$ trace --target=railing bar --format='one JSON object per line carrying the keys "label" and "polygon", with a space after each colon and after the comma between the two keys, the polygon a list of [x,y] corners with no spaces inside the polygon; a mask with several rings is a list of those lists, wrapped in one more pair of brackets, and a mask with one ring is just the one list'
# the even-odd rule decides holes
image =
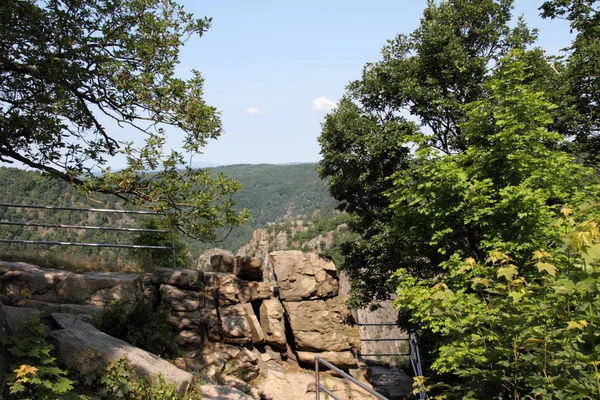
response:
{"label": "railing bar", "polygon": [[[319,385],[320,392],[321,391],[322,391],[326,393],[335,400],[341,400],[340,398],[333,394],[330,390],[326,388],[322,385]],[[317,399],[320,400],[320,397]]]}
{"label": "railing bar", "polygon": [[320,363],[339,374],[350,381],[368,392],[379,399],[384,400],[389,400],[377,392],[343,371],[320,357],[316,356],[315,361]]}
{"label": "railing bar", "polygon": [[359,353],[360,357],[379,356],[410,356],[410,353],[380,353],[382,354],[374,353],[366,353],[368,354]]}
{"label": "railing bar", "polygon": [[96,230],[119,231],[144,232],[149,232],[166,233],[171,232],[170,230],[137,228],[115,227],[89,226],[70,225],[37,223],[21,222],[4,221],[0,221],[0,225],[28,226],[43,227],[74,229]]}
{"label": "railing bar", "polygon": [[0,242],[7,243],[35,244],[52,245],[66,245],[88,247],[102,247],[125,248],[152,249],[171,249],[171,246],[159,246],[137,245],[115,244],[86,243],[74,242],[47,241],[25,240],[18,240],[0,239]]}
{"label": "railing bar", "polygon": [[0,207],[28,208],[41,209],[60,210],[81,211],[85,211],[103,213],[111,213],[134,214],[159,215],[162,215],[154,211],[144,210],[120,210],[106,209],[84,208],[54,206],[25,205],[17,204],[12,204],[0,203]]}
{"label": "railing bar", "polygon": [[366,339],[361,339],[361,341],[408,341],[411,339],[407,338],[378,338],[380,339],[374,338],[368,338]]}
{"label": "railing bar", "polygon": [[360,326],[397,326],[397,324],[395,323],[358,323],[355,325]]}

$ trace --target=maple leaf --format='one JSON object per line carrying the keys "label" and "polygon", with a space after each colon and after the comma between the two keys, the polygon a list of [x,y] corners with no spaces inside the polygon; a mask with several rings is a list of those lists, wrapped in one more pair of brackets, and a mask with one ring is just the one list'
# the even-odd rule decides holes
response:
{"label": "maple leaf", "polygon": [[554,276],[552,277],[556,276],[556,269],[555,265],[549,263],[543,262],[539,262],[536,264],[538,271],[539,272],[546,271],[549,275]]}

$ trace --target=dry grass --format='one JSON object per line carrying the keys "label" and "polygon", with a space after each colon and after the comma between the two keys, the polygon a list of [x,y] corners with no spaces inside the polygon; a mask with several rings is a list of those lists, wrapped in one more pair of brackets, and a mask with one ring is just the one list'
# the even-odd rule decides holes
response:
{"label": "dry grass", "polygon": [[2,249],[0,252],[0,260],[10,262],[23,262],[36,265],[42,268],[58,269],[80,273],[96,271],[97,272],[126,272],[131,273],[142,272],[140,268],[136,264],[131,261],[119,261],[114,264],[109,265],[95,257],[74,253],[69,253],[45,249],[46,250],[10,250]]}

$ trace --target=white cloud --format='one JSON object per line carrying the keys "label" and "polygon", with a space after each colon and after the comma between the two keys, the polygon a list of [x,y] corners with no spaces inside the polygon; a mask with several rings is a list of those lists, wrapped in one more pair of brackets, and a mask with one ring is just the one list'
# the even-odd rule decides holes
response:
{"label": "white cloud", "polygon": [[312,111],[323,110],[327,111],[333,109],[337,106],[336,103],[323,96],[324,97],[319,97],[314,99],[312,102],[311,109]]}
{"label": "white cloud", "polygon": [[245,114],[264,114],[264,112],[258,108],[256,107],[247,107],[244,111]]}

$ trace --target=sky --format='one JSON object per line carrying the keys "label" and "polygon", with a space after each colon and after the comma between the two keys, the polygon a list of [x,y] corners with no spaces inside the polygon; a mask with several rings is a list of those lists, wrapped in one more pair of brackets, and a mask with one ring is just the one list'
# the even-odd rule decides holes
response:
{"label": "sky", "polygon": [[[198,16],[213,17],[213,24],[203,37],[190,39],[182,50],[179,70],[183,74],[193,68],[199,70],[205,79],[205,101],[220,110],[224,133],[205,147],[203,154],[193,158],[196,163],[218,164],[318,162],[321,157],[317,140],[324,118],[343,94],[348,83],[359,78],[365,63],[379,61],[381,48],[399,33],[411,33],[418,25],[427,0],[362,0],[293,1],[241,0],[188,0],[183,2],[188,10]],[[569,27],[564,21],[541,20],[538,9],[541,0],[516,0],[515,14],[524,16],[529,25],[540,30],[539,44],[550,53],[556,53],[570,43]],[[180,136],[174,132],[169,142],[175,146]]]}
{"label": "sky", "polygon": [[[202,36],[190,38],[182,50],[177,74],[187,78],[191,69],[199,70],[205,80],[205,101],[219,110],[224,130],[219,139],[209,141],[202,154],[193,157],[193,166],[270,163],[274,164],[318,162],[321,157],[317,139],[325,116],[342,96],[348,83],[359,78],[366,63],[381,60],[380,52],[386,41],[401,33],[409,33],[418,27],[427,0],[305,0],[301,1],[269,0],[180,0],[187,10],[199,17],[213,17],[212,27]],[[540,30],[538,43],[549,53],[556,54],[571,42],[568,24],[560,20],[541,20],[537,8],[544,0],[515,0],[515,15],[523,15],[529,26]],[[115,138],[142,143],[142,135],[131,129],[113,133]],[[167,149],[178,149],[184,135],[173,128],[168,133]],[[108,162],[114,170],[125,166],[124,159],[119,157]],[[108,129],[117,129],[117,125],[105,120]]]}

